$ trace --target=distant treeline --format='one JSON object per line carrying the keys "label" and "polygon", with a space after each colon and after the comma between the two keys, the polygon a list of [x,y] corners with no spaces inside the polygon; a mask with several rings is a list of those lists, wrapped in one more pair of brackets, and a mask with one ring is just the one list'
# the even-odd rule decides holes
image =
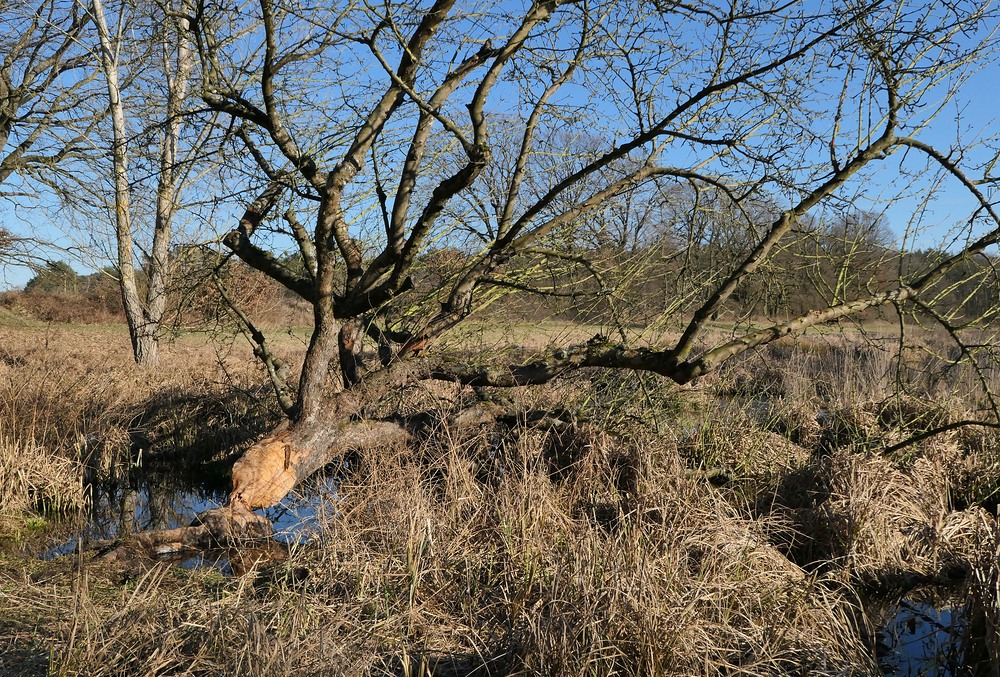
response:
{"label": "distant treeline", "polygon": [[[651,241],[615,236],[603,229],[569,243],[558,243],[511,258],[501,275],[487,281],[479,294],[496,293],[497,304],[508,312],[532,319],[554,318],[592,323],[646,324],[665,315],[689,313],[742,260],[753,241],[747,237],[738,238],[706,228],[687,239],[669,233]],[[903,279],[916,279],[948,254],[935,249],[901,252],[891,244],[889,235],[870,220],[861,229],[844,220],[833,227],[804,229],[764,267],[749,275],[721,312],[719,319],[790,317],[881,291]],[[226,316],[225,297],[239,306],[253,318],[270,324],[308,324],[310,316],[300,300],[279,284],[233,259],[220,266],[219,254],[203,248],[178,248],[175,252],[169,305],[172,327],[196,327]],[[90,274],[79,274],[66,262],[56,261],[38,267],[23,291],[0,294],[0,306],[19,310],[43,321],[116,322],[123,318],[116,270],[110,267]],[[926,302],[951,308],[956,319],[985,316],[996,306],[1000,293],[997,257],[983,255],[962,260],[948,271]],[[457,247],[443,247],[423,255],[414,280],[415,297],[439,301],[433,290],[442,289],[473,262],[476,255]],[[401,305],[386,312],[402,323],[420,315],[418,308]],[[279,260],[289,269],[302,270],[301,256],[288,253]]]}

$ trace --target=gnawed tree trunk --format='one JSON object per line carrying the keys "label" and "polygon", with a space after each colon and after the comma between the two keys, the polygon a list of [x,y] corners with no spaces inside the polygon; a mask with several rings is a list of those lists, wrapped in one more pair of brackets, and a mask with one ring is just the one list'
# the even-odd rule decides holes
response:
{"label": "gnawed tree trunk", "polygon": [[335,459],[362,448],[408,441],[411,433],[402,425],[392,422],[355,420],[310,419],[294,423],[256,443],[233,465],[231,503],[253,509],[267,507],[277,504],[298,484]]}
{"label": "gnawed tree trunk", "polygon": [[[802,20],[781,48],[773,45],[773,28],[791,26],[784,12],[741,15],[715,18],[724,28],[714,73],[700,73],[662,99],[660,78],[648,91],[631,91],[623,98],[641,101],[640,125],[610,130],[597,152],[551,168],[555,175],[531,187],[532,157],[555,149],[535,148],[543,129],[568,125],[571,109],[558,106],[559,91],[588,59],[603,63],[607,46],[585,2],[538,0],[507,17],[502,29],[475,50],[468,44],[433,43],[462,30],[467,11],[454,12],[456,0],[436,0],[416,9],[408,5],[406,30],[397,23],[392,2],[368,31],[316,33],[316,48],[282,44],[295,20],[282,2],[258,0],[264,45],[257,67],[231,71],[232,55],[221,55],[212,13],[225,10],[200,6],[193,26],[202,64],[202,97],[208,106],[253,130],[239,134],[268,184],[222,243],[246,264],[280,283],[313,306],[313,330],[288,422],[248,450],[234,468],[229,512],[212,513],[233,524],[207,530],[224,538],[255,531],[249,510],[278,503],[294,486],[338,456],[364,447],[406,441],[414,434],[405,422],[368,419],[365,406],[390,390],[428,379],[449,380],[475,387],[515,387],[545,383],[570,370],[590,367],[652,371],[684,384],[759,346],[878,307],[925,306],[935,303],[934,285],[963,258],[978,255],[1000,242],[1000,214],[952,158],[901,134],[925,124],[901,119],[950,72],[931,66],[919,77],[899,45],[919,44],[908,29],[871,29],[880,9],[868,6]],[[742,213],[755,194],[773,183],[791,203],[762,218],[749,214],[737,221],[756,234],[725,271],[713,271],[702,292],[677,306],[689,317],[673,347],[637,348],[596,337],[587,344],[552,350],[527,364],[479,366],[428,362],[418,354],[488,301],[481,292],[499,284],[510,261],[555,237],[574,237],[574,226],[620,196],[658,182],[722,191]],[[899,150],[919,151],[966,187],[993,228],[921,276],[902,276],[850,301],[838,297],[827,307],[721,338],[708,335],[709,322],[765,267],[809,215],[848,199],[846,189]],[[825,49],[855,51],[872,76],[863,86],[880,112],[857,137],[843,136],[844,97],[831,112],[830,168],[813,174],[802,169],[821,165],[798,125],[814,123],[811,107],[800,120],[776,121],[772,103],[796,95],[802,84],[788,72],[811,73]],[[481,217],[462,206],[462,223],[448,229],[437,222],[459,195],[473,193],[499,144],[490,138],[489,97],[506,66],[554,15],[579,41],[575,50],[541,51],[520,61],[527,84],[518,92],[525,102],[509,120],[521,119],[505,184],[491,188]],[[331,46],[366,49],[385,71],[384,87],[321,110],[332,122],[313,138],[288,113],[303,103],[299,92],[283,99],[282,83],[295,82],[294,63],[317,58]],[[467,239],[477,242],[441,292],[407,306],[409,324],[374,326],[375,321],[402,309],[419,257],[436,244]],[[312,233],[285,212],[304,266],[287,266],[256,233],[279,202],[294,193],[316,211]],[[384,229],[369,248],[357,243],[356,205],[345,207],[369,161]],[[745,121],[715,138],[702,138],[690,121],[721,115],[736,99],[748,112]],[[664,5],[643,19],[668,34],[685,17]],[[753,158],[750,170],[729,177],[706,173],[732,155]],[[383,186],[375,166],[384,140],[399,152],[391,158],[394,185]],[[359,358],[362,334],[377,340],[380,364],[367,373]],[[765,158],[752,142],[760,130],[772,130],[792,151],[768,138],[776,154]],[[435,127],[457,151],[452,155],[432,152]],[[207,527],[198,523],[181,534],[201,543]],[[678,138],[688,144],[678,155],[668,152]],[[764,96],[759,102],[739,98],[751,90]],[[951,38],[927,33],[928,46]],[[267,371],[276,382],[280,372],[271,359]],[[254,73],[252,86],[239,82],[244,73]],[[471,411],[465,422],[490,420]],[[746,44],[728,39],[744,29]],[[780,22],[759,34],[769,18]],[[275,382],[279,396],[291,389]],[[410,104],[402,121],[395,112]]]}

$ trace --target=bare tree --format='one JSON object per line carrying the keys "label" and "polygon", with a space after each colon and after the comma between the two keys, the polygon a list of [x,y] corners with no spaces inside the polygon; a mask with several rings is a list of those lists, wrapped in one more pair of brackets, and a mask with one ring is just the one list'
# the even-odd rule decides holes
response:
{"label": "bare tree", "polygon": [[5,265],[8,261],[14,257],[14,251],[17,241],[11,232],[4,228],[0,227],[0,265]]}
{"label": "bare tree", "polygon": [[93,92],[93,74],[89,73],[87,53],[80,45],[80,39],[87,25],[87,14],[72,0],[40,0],[34,3],[21,1],[4,3],[0,8],[0,161],[0,196],[16,201],[24,197],[34,198],[38,187],[45,186],[63,194],[72,191],[76,182],[74,172],[60,170],[74,161],[90,157],[89,135],[104,112],[90,105]]}
{"label": "bare tree", "polygon": [[[156,366],[159,360],[159,338],[166,305],[170,268],[169,254],[174,220],[179,204],[180,193],[193,156],[201,144],[196,140],[186,157],[180,146],[184,134],[185,108],[192,69],[196,60],[188,25],[193,6],[188,0],[162,3],[154,13],[155,26],[147,52],[139,57],[150,60],[148,71],[161,80],[164,93],[160,118],[153,125],[146,119],[143,125],[159,138],[159,153],[155,163],[155,203],[151,239],[142,268],[143,286],[139,282],[132,196],[134,185],[129,176],[130,139],[120,74],[125,35],[135,28],[129,26],[129,8],[124,3],[117,13],[117,28],[114,36],[109,29],[106,12],[102,0],[91,0],[90,9],[99,42],[99,68],[106,80],[108,105],[112,123],[112,160],[114,179],[114,214],[118,277],[135,360],[139,365]],[[139,69],[133,62],[132,70]]]}
{"label": "bare tree", "polygon": [[[384,393],[422,379],[442,379],[483,388],[528,387],[584,367],[645,370],[685,383],[758,346],[882,306],[933,309],[945,273],[1000,241],[1000,215],[960,163],[960,152],[942,152],[920,138],[934,117],[926,103],[958,95],[967,75],[992,53],[991,10],[974,2],[808,5],[743,2],[698,4],[536,0],[527,6],[462,6],[453,0],[308,9],[297,3],[259,0],[249,20],[210,0],[198,0],[190,19],[203,69],[202,98],[212,109],[232,117],[264,183],[224,242],[234,254],[312,304],[314,327],[286,424],[249,450],[235,466],[227,529],[250,520],[248,509],[270,505],[333,457],[358,447],[410,437],[407,422],[377,419],[366,406]],[[684,185],[725,203],[737,256],[719,261],[699,289],[670,308],[684,328],[672,345],[634,345],[602,338],[552,351],[527,364],[474,366],[434,355],[434,341],[501,295],[495,282],[517,259],[578,228],[612,203],[642,190],[668,201]],[[864,293],[732,338],[717,339],[707,333],[708,322],[751,282],[812,212],[862,200],[867,186],[884,174],[892,177],[919,155],[942,170],[975,200],[975,222],[987,230],[916,276],[900,276]],[[433,290],[420,289],[413,278],[423,252],[445,242],[465,253],[457,270]],[[266,229],[286,232],[303,265],[293,267],[259,236]],[[513,145],[496,144],[493,120],[507,129],[516,122]],[[362,352],[366,340],[377,346],[377,360]],[[565,143],[573,129],[587,142]],[[460,210],[461,199],[478,207]],[[242,78],[255,73],[252,89]]]}

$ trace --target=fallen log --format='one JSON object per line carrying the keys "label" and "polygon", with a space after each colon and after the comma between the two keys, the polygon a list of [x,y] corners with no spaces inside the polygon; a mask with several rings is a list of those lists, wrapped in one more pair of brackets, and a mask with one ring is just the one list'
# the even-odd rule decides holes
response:
{"label": "fallen log", "polygon": [[267,518],[248,509],[237,503],[230,502],[227,506],[210,509],[198,514],[189,526],[163,530],[146,531],[130,535],[116,542],[99,554],[99,558],[105,561],[132,561],[138,559],[159,559],[214,549],[240,548],[269,541],[273,538],[273,526]]}

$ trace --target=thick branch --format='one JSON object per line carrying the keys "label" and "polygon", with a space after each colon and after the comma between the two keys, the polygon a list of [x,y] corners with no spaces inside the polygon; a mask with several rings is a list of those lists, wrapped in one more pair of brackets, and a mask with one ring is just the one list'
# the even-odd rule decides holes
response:
{"label": "thick branch", "polygon": [[448,361],[426,364],[424,368],[426,377],[439,380],[453,381],[476,387],[514,387],[544,384],[569,371],[587,367],[626,368],[660,373],[669,377],[669,351],[656,351],[648,349],[631,349],[605,341],[602,337],[595,337],[589,343],[551,351],[541,358],[526,364],[503,366],[487,366]]}
{"label": "thick branch", "polygon": [[293,209],[289,208],[284,214],[283,217],[288,224],[299,247],[305,269],[310,278],[314,281],[317,273],[317,268],[316,249],[305,227],[299,222]]}
{"label": "thick branch", "polygon": [[553,350],[536,360],[525,364],[502,366],[487,366],[448,361],[424,364],[413,369],[423,369],[428,378],[453,381],[473,386],[511,387],[545,384],[560,375],[579,368],[594,367],[648,371],[668,377],[678,383],[683,384],[712,371],[728,359],[759,346],[785,337],[796,336],[813,327],[830,323],[874,307],[911,300],[915,294],[915,289],[903,286],[886,292],[815,311],[734,340],[710,350],[696,360],[685,362],[677,361],[672,350],[657,350],[642,348],[631,348],[596,337],[586,344]]}
{"label": "thick branch", "polygon": [[829,307],[825,309],[812,311],[807,314],[739,338],[711,349],[694,361],[679,364],[677,375],[685,382],[712,371],[728,359],[761,345],[777,340],[783,337],[800,335],[811,327],[834,322],[842,318],[854,315],[873,307],[906,301],[914,297],[915,289],[907,286],[901,287],[863,299],[859,299]]}
{"label": "thick branch", "polygon": [[795,206],[787,210],[773,223],[765,237],[728,277],[695,312],[684,333],[674,349],[677,360],[684,360],[692,349],[694,341],[704,328],[706,322],[734,292],[740,283],[767,261],[772,251],[797,223],[799,219],[825,198],[831,195],[870,162],[884,157],[892,148],[896,141],[893,128],[888,126],[883,135],[872,144],[860,152],[829,179],[812,191]]}
{"label": "thick branch", "polygon": [[[388,119],[403,101],[404,91],[394,82],[369,114],[357,133],[351,146],[343,159],[329,176],[328,185],[342,189],[356,174],[362,166],[363,160]],[[411,86],[415,79],[421,56],[425,47],[436,30],[443,23],[454,4],[454,0],[437,0],[424,16],[408,42],[396,72],[399,80]]]}
{"label": "thick branch", "polygon": [[240,221],[239,226],[223,237],[223,243],[248,265],[274,279],[304,299],[311,301],[314,297],[315,291],[309,280],[299,276],[285,266],[269,252],[254,245],[251,241],[251,237],[256,228],[260,225],[280,198],[284,190],[283,183],[274,180],[248,207]]}
{"label": "thick branch", "polygon": [[[396,264],[404,254],[405,224],[422,161],[425,154],[435,119],[444,120],[439,113],[442,106],[469,74],[484,63],[496,51],[484,48],[464,61],[458,68],[448,74],[426,104],[387,67],[387,71],[393,78],[422,108],[409,147],[395,194],[391,217],[386,208],[387,200],[379,182],[376,166],[376,188],[385,219],[387,241],[385,249],[374,259],[358,285],[359,289],[371,289],[381,277]],[[463,141],[463,145],[472,158],[477,152],[456,129],[455,134]],[[454,124],[449,122],[445,128],[454,128]],[[380,62],[384,62],[380,55]]]}
{"label": "thick branch", "polygon": [[272,3],[268,0],[261,0],[260,4],[265,32],[265,51],[263,68],[261,74],[261,90],[264,101],[266,115],[270,123],[267,127],[272,139],[282,153],[311,185],[322,191],[325,181],[319,174],[316,161],[309,155],[300,149],[283,123],[282,114],[275,99],[274,80],[278,71],[285,61],[278,58],[275,31],[275,19]]}

